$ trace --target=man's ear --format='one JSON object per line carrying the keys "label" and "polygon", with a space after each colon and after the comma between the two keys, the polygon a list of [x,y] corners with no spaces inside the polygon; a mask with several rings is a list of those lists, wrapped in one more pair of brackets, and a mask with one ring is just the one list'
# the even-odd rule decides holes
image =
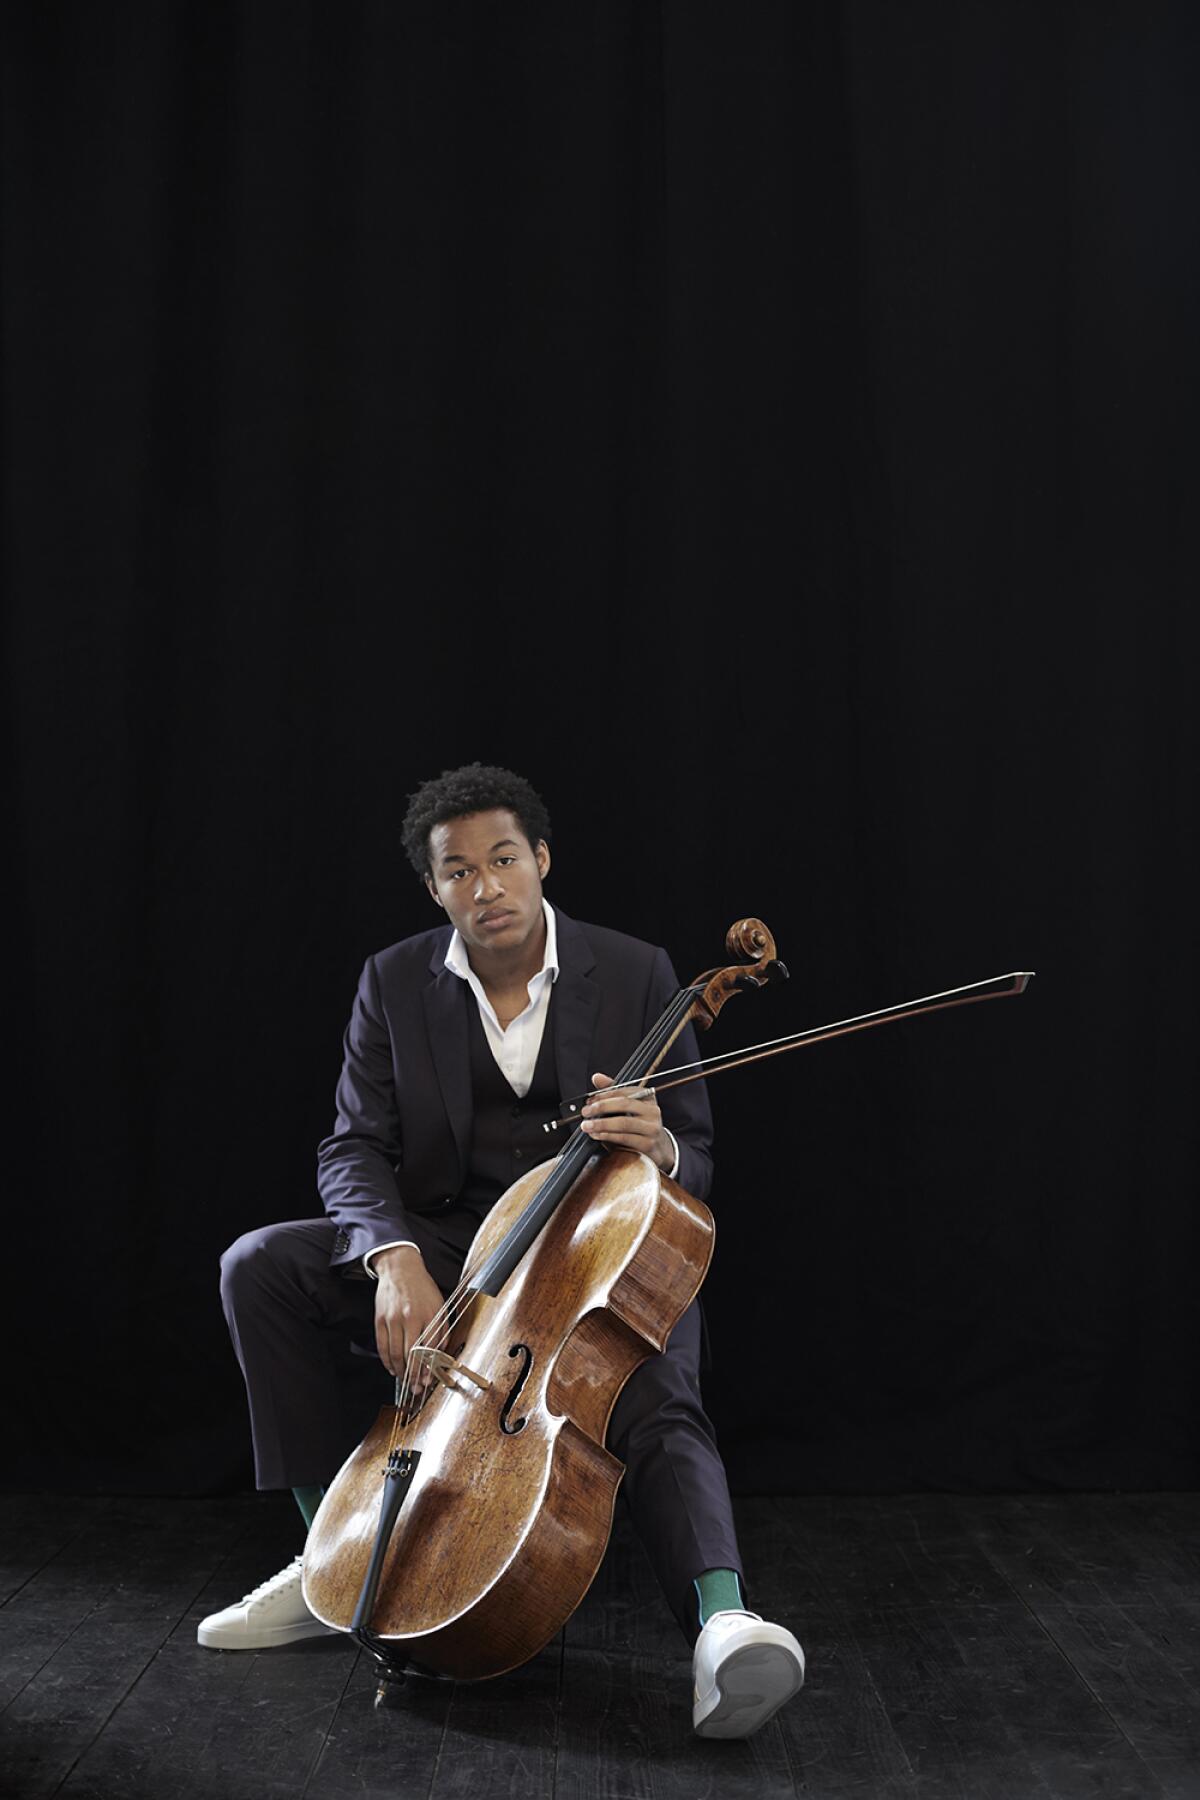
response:
{"label": "man's ear", "polygon": [[539,870],[540,878],[544,881],[551,865],[551,856],[549,847],[544,840],[539,840],[534,852],[537,865]]}
{"label": "man's ear", "polygon": [[443,903],[437,891],[436,886],[430,875],[426,874],[424,878],[425,884],[429,893],[439,907],[443,907]]}

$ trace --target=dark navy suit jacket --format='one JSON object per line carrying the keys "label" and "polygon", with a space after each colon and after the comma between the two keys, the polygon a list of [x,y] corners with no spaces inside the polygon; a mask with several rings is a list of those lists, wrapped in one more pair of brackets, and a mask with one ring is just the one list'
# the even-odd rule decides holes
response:
{"label": "dark navy suit jacket", "polygon": [[[408,1214],[435,1215],[452,1206],[465,1182],[471,1143],[472,1109],[467,1009],[477,1004],[466,982],[443,966],[453,929],[447,925],[410,938],[366,959],[345,1041],[335,1127],[318,1149],[318,1185],[326,1211],[338,1226],[332,1264],[352,1264],[375,1247],[409,1236]],[[559,969],[549,1021],[561,1098],[586,1093],[597,1069],[615,1075],[680,987],[666,951],[615,931],[573,921],[556,908]],[[711,1116],[704,1082],[695,1082],[662,1095],[663,1119],[680,1144],[679,1185],[704,1200],[712,1183]],[[699,1055],[690,1025],[673,1046],[666,1065],[692,1063]]]}

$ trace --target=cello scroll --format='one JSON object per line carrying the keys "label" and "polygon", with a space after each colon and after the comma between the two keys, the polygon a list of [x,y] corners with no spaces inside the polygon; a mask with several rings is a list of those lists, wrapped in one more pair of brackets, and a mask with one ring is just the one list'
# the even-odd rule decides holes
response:
{"label": "cello scroll", "polygon": [[786,966],[777,958],[774,936],[760,919],[749,917],[735,921],[726,934],[726,952],[742,960],[733,965],[708,971],[692,984],[694,989],[700,988],[690,1015],[691,1022],[701,1029],[710,1028],[725,1002],[736,992],[748,988],[759,988],[790,977]]}

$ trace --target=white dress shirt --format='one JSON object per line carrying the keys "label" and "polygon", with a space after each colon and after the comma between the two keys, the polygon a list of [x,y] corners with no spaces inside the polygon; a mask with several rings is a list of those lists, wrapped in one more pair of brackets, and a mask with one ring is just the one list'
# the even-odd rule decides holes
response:
{"label": "white dress shirt", "polygon": [[546,926],[546,944],[542,967],[527,984],[529,1004],[506,1028],[502,1027],[480,980],[470,964],[465,944],[456,928],[445,956],[445,968],[467,982],[476,1000],[486,1039],[497,1064],[518,1098],[524,1098],[531,1086],[549,1009],[553,984],[558,978],[556,915],[548,902],[542,899]]}
{"label": "white dress shirt", "polygon": [[[553,908],[543,899],[547,939],[542,967],[527,984],[529,1004],[505,1029],[500,1022],[481,982],[470,963],[465,943],[455,928],[443,962],[446,969],[468,984],[476,1001],[485,1036],[497,1064],[517,1097],[523,1098],[530,1090],[548,1014],[553,985],[559,975],[556,920]],[[414,1240],[399,1240],[375,1247],[362,1258],[365,1270],[374,1278],[371,1260],[384,1250],[412,1244]],[[672,1133],[667,1132],[676,1151],[670,1174],[674,1178],[679,1166],[679,1146]]]}

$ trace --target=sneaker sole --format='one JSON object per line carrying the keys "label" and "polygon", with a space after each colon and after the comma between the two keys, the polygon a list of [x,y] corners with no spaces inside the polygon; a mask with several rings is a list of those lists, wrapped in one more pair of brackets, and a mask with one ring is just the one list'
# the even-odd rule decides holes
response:
{"label": "sneaker sole", "polygon": [[694,1709],[694,1729],[699,1736],[718,1738],[743,1738],[751,1735],[803,1686],[804,1670],[793,1654],[781,1645],[748,1645],[729,1654],[721,1664],[713,1694],[702,1703],[706,1709],[702,1714],[700,1704]]}
{"label": "sneaker sole", "polygon": [[230,1651],[267,1649],[304,1639],[328,1635],[339,1635],[335,1629],[316,1619],[292,1625],[239,1632],[227,1632],[219,1628],[207,1629],[202,1624],[197,1630],[197,1643],[203,1647]]}

